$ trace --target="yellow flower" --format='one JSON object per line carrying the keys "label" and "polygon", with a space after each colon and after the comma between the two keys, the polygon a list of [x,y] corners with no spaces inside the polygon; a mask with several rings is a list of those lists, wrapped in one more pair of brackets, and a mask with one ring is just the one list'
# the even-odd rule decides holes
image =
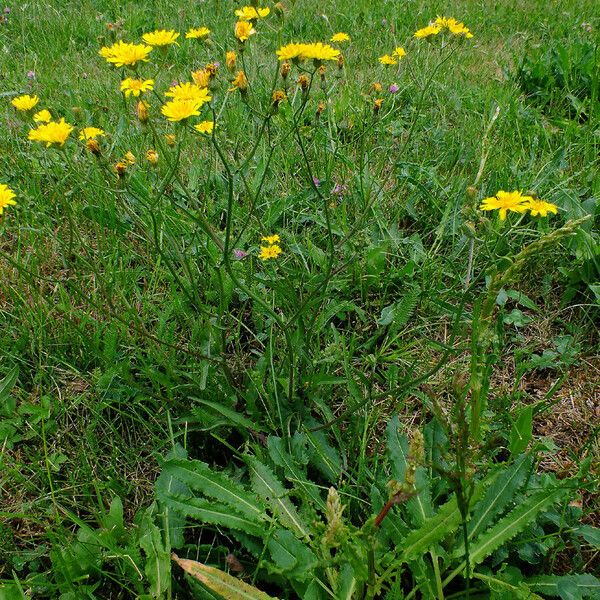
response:
{"label": "yellow flower", "polygon": [[8,186],[4,184],[0,184],[0,215],[2,215],[5,208],[10,205],[15,205],[17,204],[14,199],[16,195]]}
{"label": "yellow flower", "polygon": [[507,212],[510,211],[521,213],[525,212],[528,208],[528,203],[534,199],[529,196],[523,196],[520,191],[506,192],[501,190],[497,192],[496,196],[484,199],[480,205],[480,209],[486,211],[499,210],[500,220],[505,221]]}
{"label": "yellow flower", "polygon": [[526,209],[530,211],[531,216],[537,216],[546,217],[550,213],[557,214],[558,208],[555,204],[542,200],[532,198],[526,202]]}
{"label": "yellow flower", "polygon": [[406,52],[403,47],[397,47],[392,54],[392,55],[396,57],[400,60],[405,56],[406,56]]}
{"label": "yellow flower", "polygon": [[147,62],[149,53],[152,51],[152,47],[142,44],[138,44],[126,43],[122,41],[118,41],[110,47],[103,47],[99,52],[108,62],[118,67],[128,66],[133,67],[139,62]]}
{"label": "yellow flower", "polygon": [[203,121],[200,123],[194,126],[194,129],[198,132],[202,134],[206,134],[208,135],[212,134],[214,127],[214,122],[212,121],[206,120],[208,121]]}
{"label": "yellow flower", "polygon": [[196,85],[202,88],[206,88],[210,84],[211,78],[211,73],[206,69],[202,69],[191,73],[192,78]]}
{"label": "yellow flower", "polygon": [[10,103],[19,111],[25,112],[31,110],[38,104],[39,100],[37,95],[31,96],[27,94],[16,97]]}
{"label": "yellow flower", "polygon": [[196,102],[199,107],[208,102],[213,98],[209,95],[209,91],[205,88],[202,88],[193,83],[186,82],[172,87],[165,94],[165,96],[172,98],[177,101],[185,101],[190,100]]}
{"label": "yellow flower", "polygon": [[275,235],[261,237],[261,241],[263,241],[270,245],[272,245],[276,243],[281,241],[280,236],[277,234],[273,234]]}
{"label": "yellow flower", "polygon": [[382,56],[378,59],[381,64],[386,65],[396,65],[398,61],[393,57],[387,54]]}
{"label": "yellow flower", "polygon": [[186,119],[192,116],[199,116],[199,110],[203,103],[201,100],[193,99],[175,99],[163,105],[161,109],[162,114],[171,122],[178,122]]}
{"label": "yellow flower", "polygon": [[418,39],[424,39],[434,35],[438,35],[441,31],[440,27],[436,25],[429,25],[425,27],[418,30],[414,33],[414,37]]}
{"label": "yellow flower", "polygon": [[147,122],[149,118],[149,103],[141,99],[137,104],[136,109],[136,113],[139,120],[143,124]]}
{"label": "yellow flower", "polygon": [[38,123],[47,123],[51,121],[52,120],[52,116],[50,112],[46,109],[43,109],[33,115],[33,120]]}
{"label": "yellow flower", "polygon": [[379,98],[377,99],[375,99],[373,105],[373,111],[376,115],[379,112],[383,104],[383,99]]}
{"label": "yellow flower", "polygon": [[311,43],[305,44],[301,56],[304,59],[313,59],[318,61],[327,60],[336,60],[340,54],[340,51],[327,44],[319,43]]}
{"label": "yellow flower", "polygon": [[258,9],[253,6],[244,6],[244,7],[235,11],[235,15],[242,21],[250,21],[254,20],[268,16],[270,12],[270,8],[258,8]]}
{"label": "yellow flower", "polygon": [[123,161],[129,165],[134,165],[136,162],[136,158],[134,154],[130,151],[127,151],[125,155],[124,156]]}
{"label": "yellow flower", "polygon": [[286,93],[282,90],[275,90],[272,95],[272,101],[273,105],[277,107],[279,104],[287,98]]}
{"label": "yellow flower", "polygon": [[280,61],[285,61],[289,60],[300,59],[306,45],[301,43],[291,43],[284,46],[280,47],[277,53]]}
{"label": "yellow flower", "polygon": [[248,40],[250,36],[256,33],[255,29],[252,27],[252,23],[247,21],[239,21],[235,23],[235,28],[234,30],[235,36],[240,42],[244,42]]}
{"label": "yellow flower", "polygon": [[147,33],[142,36],[142,38],[145,42],[151,46],[162,47],[178,43],[176,41],[180,34],[172,30],[166,31],[168,30],[156,30],[153,32]]}
{"label": "yellow flower", "polygon": [[264,261],[271,259],[276,259],[282,252],[281,247],[275,244],[268,246],[261,246],[260,249],[259,258]]}
{"label": "yellow flower", "polygon": [[125,97],[129,97],[131,94],[135,97],[139,97],[139,95],[148,91],[152,91],[154,86],[154,80],[150,79],[148,80],[127,78],[121,81],[120,89],[125,95]]}
{"label": "yellow flower", "polygon": [[330,39],[331,42],[343,42],[350,41],[350,36],[346,33],[342,32],[338,32],[333,35]]}
{"label": "yellow flower", "polygon": [[235,52],[233,51],[228,51],[226,54],[226,65],[229,70],[232,71],[235,69],[237,60],[237,56]]}
{"label": "yellow flower", "polygon": [[229,91],[235,90],[236,88],[243,92],[247,90],[248,86],[248,81],[244,72],[240,70],[237,74],[235,78],[232,82],[232,86]]}
{"label": "yellow flower", "polygon": [[211,30],[206,27],[200,27],[198,28],[191,28],[186,34],[186,39],[200,39],[206,37],[210,34]]}
{"label": "yellow flower", "polygon": [[122,178],[125,174],[128,167],[127,163],[123,162],[124,161],[119,161],[113,167],[115,172],[119,178]]}
{"label": "yellow flower", "polygon": [[310,80],[307,75],[303,74],[298,77],[297,83],[303,91],[307,91],[310,83]]}
{"label": "yellow flower", "polygon": [[39,125],[37,128],[29,131],[28,138],[31,141],[37,141],[41,143],[45,143],[48,148],[52,145],[63,146],[65,142],[73,130],[75,128],[64,121],[63,117],[60,121],[56,122],[53,121],[46,124]]}
{"label": "yellow flower", "polygon": [[96,127],[86,127],[80,131],[79,139],[82,140],[95,139],[100,136],[105,136],[105,132],[101,129]]}
{"label": "yellow flower", "polygon": [[153,166],[156,166],[159,160],[159,156],[156,150],[152,149],[149,149],[146,153],[146,158],[149,163]]}
{"label": "yellow flower", "polygon": [[438,16],[435,21],[434,25],[440,28],[441,31],[449,31],[452,35],[463,36],[467,38],[472,38],[473,36],[469,29],[462,23],[453,18],[443,17]]}

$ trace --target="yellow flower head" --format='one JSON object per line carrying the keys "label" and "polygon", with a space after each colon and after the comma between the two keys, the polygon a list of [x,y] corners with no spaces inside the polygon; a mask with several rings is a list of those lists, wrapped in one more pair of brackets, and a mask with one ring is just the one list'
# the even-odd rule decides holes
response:
{"label": "yellow flower head", "polygon": [[281,241],[280,236],[277,234],[273,234],[275,235],[261,237],[261,241],[263,241],[270,245],[276,244],[276,243]]}
{"label": "yellow flower head", "polygon": [[149,149],[146,153],[146,158],[149,163],[153,166],[156,166],[159,160],[159,156],[156,150],[152,149]]}
{"label": "yellow flower head", "polygon": [[2,215],[5,208],[10,205],[15,205],[17,204],[14,199],[17,195],[8,186],[4,184],[0,184],[0,215]]}
{"label": "yellow flower head", "polygon": [[174,146],[176,142],[176,138],[175,134],[167,134],[163,137],[165,137],[165,140],[168,146]]}
{"label": "yellow flower head", "polygon": [[441,28],[436,25],[429,25],[425,27],[418,30],[414,33],[414,37],[418,39],[425,39],[431,36],[437,35],[441,32]]}
{"label": "yellow flower head", "polygon": [[139,95],[148,91],[152,91],[154,86],[154,80],[150,79],[148,80],[127,78],[121,81],[120,89],[125,95],[125,97],[129,97],[131,94],[135,97],[139,97]]}
{"label": "yellow flower head", "polygon": [[283,101],[287,98],[286,93],[282,90],[275,90],[272,95],[272,102],[274,106],[277,106]]}
{"label": "yellow flower head", "polygon": [[115,164],[113,168],[118,177],[120,178],[124,177],[128,167],[127,163],[123,161],[120,161]]}
{"label": "yellow flower head", "polygon": [[327,44],[319,43],[311,43],[305,44],[301,56],[304,59],[311,59],[319,61],[328,60],[336,60],[340,54],[340,51]]}
{"label": "yellow flower head", "polygon": [[530,211],[531,216],[539,216],[544,217],[548,216],[548,213],[557,214],[558,208],[555,204],[542,200],[532,198],[526,202],[526,209]]}
{"label": "yellow flower head", "polygon": [[453,18],[443,17],[438,16],[435,21],[434,25],[440,28],[440,31],[448,31],[452,34],[458,36],[462,36],[466,38],[472,38],[473,36],[469,29],[462,23]]}
{"label": "yellow flower head", "polygon": [[86,142],[86,148],[93,154],[97,156],[101,156],[101,149],[99,144],[97,140],[95,139],[88,139]]}
{"label": "yellow flower head", "polygon": [[350,41],[350,36],[346,33],[342,32],[338,32],[333,35],[330,39],[331,42],[337,42],[337,43]]}
{"label": "yellow flower head", "polygon": [[226,54],[226,65],[229,70],[232,71],[235,69],[237,60],[237,56],[235,52],[233,51],[228,51]]}
{"label": "yellow flower head", "polygon": [[382,56],[378,59],[381,64],[386,65],[395,65],[399,62],[392,56],[387,54]]}
{"label": "yellow flower head", "polygon": [[284,46],[280,47],[277,53],[280,61],[285,61],[297,59],[300,59],[306,45],[301,43],[291,43]]}
{"label": "yellow flower head", "polygon": [[234,33],[236,38],[242,43],[248,40],[250,36],[255,34],[256,32],[252,25],[252,23],[248,21],[239,21],[235,23]]}
{"label": "yellow flower head", "polygon": [[266,17],[270,14],[270,8],[258,8],[258,9],[253,6],[244,6],[244,7],[235,11],[235,15],[242,21],[251,21]]}
{"label": "yellow flower head", "polygon": [[281,246],[275,244],[268,246],[261,246],[260,249],[259,258],[264,261],[271,259],[276,259],[282,252]]}
{"label": "yellow flower head", "polygon": [[130,151],[127,151],[124,156],[123,161],[129,165],[134,165],[136,162],[136,158],[134,154]]}
{"label": "yellow flower head", "polygon": [[207,37],[211,32],[210,28],[204,27],[197,28],[190,28],[186,34],[186,39],[201,39]]}
{"label": "yellow flower head", "polygon": [[136,113],[138,118],[141,123],[147,123],[149,116],[149,109],[150,105],[145,100],[140,100],[136,106]]}
{"label": "yellow flower head", "polygon": [[173,44],[177,44],[176,40],[181,35],[173,30],[162,30],[155,30],[154,32],[150,32],[143,35],[142,38],[145,42],[151,46],[161,47],[165,47]]}
{"label": "yellow flower head", "polygon": [[195,71],[191,73],[192,78],[196,85],[201,88],[205,88],[209,86],[211,79],[211,73],[206,69],[200,69],[202,70]]}
{"label": "yellow flower head", "polygon": [[101,129],[96,127],[86,127],[80,131],[79,138],[80,140],[84,140],[95,139],[100,136],[105,136],[105,132]]}
{"label": "yellow flower head", "polygon": [[202,88],[194,83],[186,82],[172,87],[165,94],[165,96],[178,100],[183,101],[191,100],[197,103],[199,107],[212,99],[207,88]]}
{"label": "yellow flower head", "polygon": [[194,126],[194,128],[197,132],[202,134],[211,135],[214,129],[214,122],[212,121],[206,120],[208,121],[203,121],[200,123]]}
{"label": "yellow flower head", "polygon": [[46,109],[43,109],[33,115],[33,120],[38,123],[47,123],[51,121],[52,120],[52,116],[50,112]]}
{"label": "yellow flower head", "polygon": [[199,116],[199,110],[203,103],[201,100],[193,99],[175,99],[164,104],[161,109],[162,114],[171,122],[178,122],[186,119],[192,116]]}
{"label": "yellow flower head", "polygon": [[398,58],[398,60],[401,60],[405,55],[406,57],[406,52],[403,47],[396,47],[392,55]]}
{"label": "yellow flower head", "polygon": [[528,203],[534,199],[529,196],[523,196],[520,191],[506,192],[501,190],[493,197],[489,197],[483,200],[479,208],[484,211],[499,210],[500,220],[505,221],[507,212],[510,211],[521,213],[525,212],[528,208]]}
{"label": "yellow flower head", "polygon": [[229,91],[234,91],[232,90],[238,89],[243,92],[247,90],[248,86],[248,81],[246,76],[244,72],[240,70],[232,82],[232,86]]}
{"label": "yellow flower head", "polygon": [[65,122],[63,117],[59,122],[52,121],[46,124],[39,125],[37,128],[29,131],[28,138],[31,141],[36,141],[41,143],[45,143],[47,147],[54,145],[62,147],[74,128],[74,127]]}
{"label": "yellow flower head", "polygon": [[119,41],[109,47],[103,47],[98,53],[110,63],[118,67],[126,66],[133,67],[139,62],[147,62],[149,53],[152,51],[152,47],[142,44],[137,44],[127,43]]}
{"label": "yellow flower head", "polygon": [[10,103],[19,111],[26,112],[31,110],[38,104],[39,100],[37,95],[31,96],[27,94],[16,97]]}

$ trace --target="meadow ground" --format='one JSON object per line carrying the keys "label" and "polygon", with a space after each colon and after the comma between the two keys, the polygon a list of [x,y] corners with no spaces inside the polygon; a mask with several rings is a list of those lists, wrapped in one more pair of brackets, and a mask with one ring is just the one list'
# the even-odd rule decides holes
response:
{"label": "meadow ground", "polygon": [[[224,593],[211,579],[204,588],[171,567],[170,550],[224,571],[277,597],[492,597],[598,597],[597,479],[598,473],[600,259],[598,233],[600,182],[600,14],[595,0],[416,1],[287,0],[253,23],[257,32],[241,43],[234,34],[236,3],[216,0],[34,0],[9,2],[0,17],[0,183],[15,191],[17,204],[0,211],[0,598],[192,598]],[[119,39],[139,43],[144,33],[163,28],[182,32],[177,44],[155,50],[136,72],[155,87],[137,99],[119,92],[119,80],[134,73],[108,64],[97,51]],[[76,127],[64,146],[50,149],[27,138],[38,123],[10,103],[21,94],[38,95],[39,105]],[[213,98],[191,119],[171,123],[161,113],[165,90],[194,73]],[[344,60],[290,62],[290,74],[283,78],[276,50],[287,43],[319,41],[341,50]],[[549,201],[558,211],[543,217],[520,205],[503,220],[480,204],[502,189]],[[472,38],[445,31],[420,40],[413,35],[438,15],[454,16],[473,32]],[[490,499],[489,532],[500,532],[497,545],[486,538],[478,500],[499,481],[512,482]],[[102,127],[97,147],[77,138],[82,127]],[[185,39],[185,31],[203,25],[212,30],[205,39]],[[242,484],[263,513],[244,512]],[[395,552],[433,531],[421,550]],[[393,516],[375,524],[389,493]],[[214,132],[200,133],[191,126],[215,120]],[[238,505],[211,486],[217,483],[236,495]],[[203,484],[182,473],[185,467],[203,474]],[[329,42],[335,32],[348,32],[350,41]],[[147,123],[138,103],[144,97],[150,106]],[[481,527],[460,537],[479,514]],[[236,76],[240,70],[247,74],[247,91]],[[246,525],[232,523],[231,514],[247,519]]]}

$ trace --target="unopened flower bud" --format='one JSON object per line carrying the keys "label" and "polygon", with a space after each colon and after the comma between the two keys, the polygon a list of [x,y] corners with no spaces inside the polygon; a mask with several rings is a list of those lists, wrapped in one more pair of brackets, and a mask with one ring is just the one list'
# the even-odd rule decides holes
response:
{"label": "unopened flower bud", "polygon": [[310,81],[308,77],[308,76],[303,74],[298,78],[297,82],[303,92],[306,92],[308,89]]}
{"label": "unopened flower bud", "polygon": [[120,178],[124,177],[125,174],[127,170],[127,166],[128,166],[125,162],[121,161],[118,161],[114,166],[114,170],[118,177]]}
{"label": "unopened flower bud", "polygon": [[96,156],[99,156],[101,153],[100,146],[97,140],[95,139],[91,139],[91,138],[86,141],[86,147],[90,152]]}
{"label": "unopened flower bud", "polygon": [[284,80],[288,77],[291,67],[290,63],[286,61],[282,63],[281,70],[281,76]]}
{"label": "unopened flower bud", "polygon": [[476,187],[474,186],[468,186],[466,190],[467,195],[470,199],[474,199],[477,197],[478,191]]}
{"label": "unopened flower bud", "polygon": [[373,110],[374,114],[377,114],[380,110],[383,103],[383,99],[379,98],[375,100],[373,104]]}
{"label": "unopened flower bud", "polygon": [[175,145],[176,141],[176,137],[175,134],[167,134],[163,137],[165,137],[166,144],[171,147]]}
{"label": "unopened flower bud", "polygon": [[157,165],[159,160],[159,156],[156,150],[152,149],[149,149],[146,154],[146,158],[149,163],[153,166]]}
{"label": "unopened flower bud", "polygon": [[136,110],[137,116],[140,122],[143,124],[147,123],[149,116],[149,106],[147,102],[142,100],[137,103]]}
{"label": "unopened flower bud", "polygon": [[232,72],[235,70],[237,60],[237,56],[235,52],[233,51],[228,51],[226,54],[226,65],[228,69]]}

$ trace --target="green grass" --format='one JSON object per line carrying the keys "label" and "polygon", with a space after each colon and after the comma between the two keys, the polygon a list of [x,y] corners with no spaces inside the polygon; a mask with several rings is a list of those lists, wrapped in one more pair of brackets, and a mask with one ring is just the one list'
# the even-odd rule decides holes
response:
{"label": "green grass", "polygon": [[[485,431],[505,438],[520,407],[540,400],[523,382],[539,382],[544,395],[558,379],[562,395],[573,391],[568,372],[587,382],[597,378],[599,280],[597,223],[600,188],[598,97],[576,117],[538,105],[520,89],[514,73],[524,56],[548,48],[597,43],[600,24],[595,1],[426,2],[287,2],[283,23],[274,13],[259,23],[243,59],[251,84],[248,105],[231,93],[216,128],[217,146],[160,118],[158,96],[152,96],[152,126],[142,127],[118,90],[119,77],[96,52],[110,41],[109,23],[116,24],[116,37],[134,41],[151,29],[207,25],[212,31],[210,45],[185,40],[142,69],[160,92],[211,60],[222,63],[212,96],[218,113],[228,89],[224,52],[235,48],[231,2],[33,0],[15,4],[0,26],[0,180],[18,193],[18,206],[6,209],[0,221],[0,380],[18,367],[17,383],[0,397],[0,581],[37,585],[42,596],[135,598],[136,574],[122,562],[98,567],[96,594],[79,592],[56,553],[69,547],[80,525],[100,526],[114,497],[122,499],[128,528],[153,501],[160,460],[177,442],[210,465],[228,466],[263,434],[292,435],[309,422],[341,419],[326,433],[345,449],[357,497],[370,486],[384,427],[392,414],[401,414],[406,426],[430,421],[434,403],[448,404],[457,385],[469,378],[472,328],[490,276],[505,269],[521,248],[573,219],[592,215],[576,236],[537,254],[507,287],[510,295],[495,315],[492,371]],[[326,87],[315,83],[300,122],[292,128],[293,110],[285,102],[260,138],[280,45],[292,41],[327,41],[336,30],[350,33],[343,72],[328,66]],[[38,93],[41,106],[79,127],[95,125],[108,131],[98,161],[73,138],[64,153],[33,146],[27,139],[28,126],[9,104],[12,95]],[[532,190],[559,207],[560,215],[501,228],[496,216],[478,211],[479,200],[501,189]],[[463,20],[476,36],[460,46],[421,92],[440,59],[436,49],[411,34],[439,13]],[[245,260],[228,260],[201,228],[204,219],[223,241],[229,224],[232,246],[249,253]],[[264,265],[256,258],[262,234],[282,236],[282,258]],[[379,65],[376,58],[402,44],[408,53],[397,72]],[[174,131],[183,140],[177,181],[168,172],[178,150],[166,146],[162,135]],[[138,161],[119,182],[110,166],[131,149]],[[571,456],[594,455],[595,432],[592,426]],[[243,165],[228,198],[228,178],[218,152],[232,165]],[[384,103],[378,116],[372,112],[372,83],[382,82]],[[145,151],[156,146],[161,157],[156,170],[145,164]],[[466,285],[472,231],[475,235],[471,283]],[[314,111],[328,95],[331,100],[319,120]],[[197,541],[200,560],[206,559],[208,540]],[[418,387],[404,384],[430,370]],[[321,181],[320,194],[309,184],[313,175]],[[336,183],[346,187],[341,197],[331,191]],[[386,90],[394,82],[401,88],[394,96]]]}

